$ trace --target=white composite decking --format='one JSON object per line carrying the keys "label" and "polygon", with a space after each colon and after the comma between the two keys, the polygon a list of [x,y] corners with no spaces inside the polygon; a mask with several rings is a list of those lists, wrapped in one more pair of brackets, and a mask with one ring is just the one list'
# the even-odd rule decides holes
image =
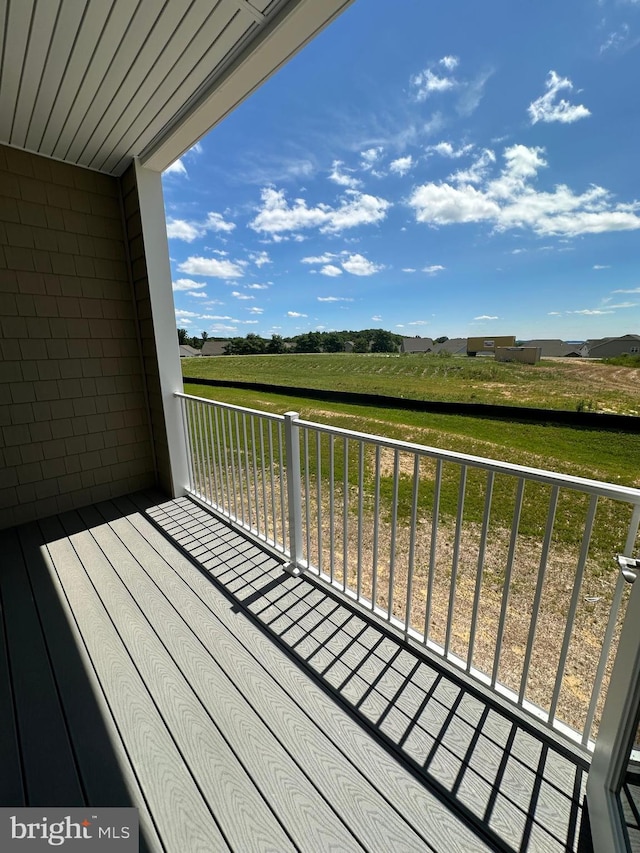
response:
{"label": "white composite decking", "polygon": [[279,561],[191,500],[136,495],[0,532],[0,805],[135,805],[140,811],[144,849],[182,853],[224,851],[462,851],[569,851],[590,849],[579,844],[586,774],[585,763],[402,641],[308,580],[284,574]]}

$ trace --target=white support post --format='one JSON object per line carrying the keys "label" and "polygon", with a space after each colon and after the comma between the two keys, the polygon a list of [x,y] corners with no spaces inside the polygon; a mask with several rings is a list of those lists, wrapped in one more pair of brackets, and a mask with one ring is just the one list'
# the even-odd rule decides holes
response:
{"label": "white support post", "polygon": [[297,423],[299,416],[297,412],[290,411],[284,414],[287,488],[290,559],[289,563],[285,564],[284,570],[294,575],[300,574],[302,567],[302,540],[301,479],[299,429]]}
{"label": "white support post", "polygon": [[[638,710],[640,706],[640,635],[638,629],[640,622],[640,579],[631,572],[625,578],[633,584],[617,649],[588,778],[586,794],[594,850],[610,853],[626,853],[628,848],[619,795],[629,761],[631,748],[638,723]],[[631,557],[640,524],[640,506],[635,506],[625,548],[625,556],[635,564]],[[620,561],[621,570],[627,561]]]}
{"label": "white support post", "polygon": [[163,409],[169,454],[171,486],[174,497],[186,494],[189,479],[184,426],[179,400],[173,396],[175,392],[182,392],[183,386],[180,364],[172,288],[162,186],[160,173],[144,167],[136,159],[135,170],[152,315]]}

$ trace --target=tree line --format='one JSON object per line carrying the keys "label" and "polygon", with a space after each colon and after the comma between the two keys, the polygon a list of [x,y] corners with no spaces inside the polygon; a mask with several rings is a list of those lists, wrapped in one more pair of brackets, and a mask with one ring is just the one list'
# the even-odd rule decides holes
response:
{"label": "tree line", "polygon": [[[372,352],[378,353],[397,352],[402,340],[402,336],[382,329],[369,329],[357,331],[351,330],[328,332],[314,331],[291,337],[285,337],[275,334],[269,339],[265,339],[253,333],[249,333],[244,337],[235,337],[228,339],[225,354],[233,355],[254,354],[277,354],[289,352],[300,353],[329,353],[342,352],[347,350],[359,353]],[[189,336],[187,329],[177,329],[179,344],[201,349],[209,336],[204,330],[200,336]],[[224,340],[219,337],[214,340]]]}

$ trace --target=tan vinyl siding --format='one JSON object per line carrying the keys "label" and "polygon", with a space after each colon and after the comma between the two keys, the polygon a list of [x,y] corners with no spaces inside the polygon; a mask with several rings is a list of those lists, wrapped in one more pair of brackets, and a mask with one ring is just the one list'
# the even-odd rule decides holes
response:
{"label": "tan vinyl siding", "polygon": [[0,528],[153,485],[156,478],[138,339],[138,326],[131,289],[118,179],[0,145]]}

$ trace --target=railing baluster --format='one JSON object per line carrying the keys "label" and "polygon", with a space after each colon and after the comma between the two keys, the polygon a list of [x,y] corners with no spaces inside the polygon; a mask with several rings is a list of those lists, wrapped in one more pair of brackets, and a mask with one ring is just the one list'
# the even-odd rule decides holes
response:
{"label": "railing baluster", "polygon": [[242,413],[242,426],[243,438],[244,456],[246,481],[245,479],[246,489],[247,519],[249,528],[253,528],[253,510],[251,500],[251,483],[249,471],[249,457],[246,422],[246,413]]}
{"label": "railing baluster", "polygon": [[567,618],[554,688],[549,710],[549,723],[553,724],[555,717],[563,680],[571,637],[586,564],[598,501],[597,495],[592,495],[590,500],[578,564],[574,581],[574,585]]}
{"label": "railing baluster", "polygon": [[322,496],[322,485],[321,487],[322,476],[321,433],[316,430],[316,475],[317,481],[316,485],[317,497],[317,522],[318,544],[318,570],[321,574],[323,570],[323,519]]}
{"label": "railing baluster", "polygon": [[330,434],[329,439],[329,531],[330,553],[330,579],[333,584],[335,571],[335,550],[334,546],[335,538],[334,492],[335,488],[334,479],[334,436]]}
{"label": "railing baluster", "polygon": [[467,658],[466,671],[470,673],[473,663],[473,659],[482,585],[490,516],[495,472],[489,471],[487,478],[481,535],[478,558],[470,632]]}
{"label": "railing baluster", "polygon": [[213,493],[216,499],[211,502],[216,506],[219,506],[219,484],[218,480],[219,474],[219,468],[216,453],[216,437],[213,425],[212,415],[215,409],[213,405],[207,406],[207,413],[208,429],[210,438],[213,480]]}
{"label": "railing baluster", "polygon": [[373,535],[372,564],[372,585],[371,604],[372,610],[375,610],[377,603],[378,560],[379,536],[380,496],[381,460],[381,448],[378,443],[375,450],[374,500]]}
{"label": "railing baluster", "polygon": [[388,599],[387,616],[387,620],[391,619],[393,612],[394,584],[395,578],[396,547],[397,527],[398,502],[399,484],[399,451],[397,448],[394,452],[393,495],[392,499],[391,520],[390,562],[389,567]]}
{"label": "railing baluster", "polygon": [[288,528],[285,504],[285,495],[287,487],[287,479],[284,466],[283,435],[283,427],[282,422],[278,422],[278,439],[279,461],[280,495],[281,524],[282,534],[282,547],[286,554],[288,550],[287,547]]}
{"label": "railing baluster", "polygon": [[306,427],[303,431],[304,467],[305,497],[305,519],[306,541],[306,555],[305,557],[307,565],[311,564],[311,519],[310,514],[311,508],[310,491],[309,436],[309,432]]}
{"label": "railing baluster", "polygon": [[491,688],[495,687],[497,681],[505,623],[510,592],[511,577],[516,550],[518,533],[522,506],[525,481],[519,477],[517,487],[510,541],[502,593],[502,601],[498,627],[491,680]]}
{"label": "railing baluster", "polygon": [[357,528],[358,532],[357,547],[357,587],[356,591],[358,601],[360,601],[362,596],[362,563],[363,541],[363,520],[364,514],[363,509],[364,487],[364,458],[365,446],[363,441],[359,441],[359,448],[358,487],[358,517]]}
{"label": "railing baluster", "polygon": [[544,537],[532,610],[528,637],[518,698],[518,704],[522,705],[525,696],[539,612],[547,564],[551,543],[559,494],[559,487],[553,486],[551,493]]}
{"label": "railing baluster", "polygon": [[418,503],[420,479],[420,458],[417,452],[414,456],[413,482],[412,503],[410,527],[410,537],[408,561],[407,593],[405,611],[405,632],[406,634],[411,626],[411,607],[413,595],[413,584],[417,522]]}
{"label": "railing baluster", "polygon": [[256,532],[259,537],[261,534],[261,527],[259,501],[258,475],[256,445],[256,436],[255,427],[256,417],[252,415],[250,420],[251,428],[251,438],[252,456],[253,474],[254,496],[256,524]]}
{"label": "railing baluster", "polygon": [[[270,467],[271,502],[274,545],[277,545],[278,540],[277,533],[277,523],[275,482],[274,473],[273,437],[273,422],[269,421],[268,424],[268,440]],[[283,536],[283,543],[284,541],[284,534]]]}
{"label": "railing baluster", "polygon": [[220,411],[216,408],[215,417],[218,436],[218,446],[221,464],[221,475],[223,482],[223,486],[227,486],[224,490],[224,505],[223,510],[225,514],[231,517],[231,493],[229,475],[229,465],[227,453],[226,438],[226,431],[224,410]]}
{"label": "railing baluster", "polygon": [[189,489],[192,493],[194,489],[193,456],[193,447],[191,437],[191,429],[188,417],[188,408],[190,401],[184,398],[180,398],[181,411],[184,434],[186,444],[189,482]]}
{"label": "railing baluster", "polygon": [[203,457],[205,472],[205,477],[203,494],[203,498],[213,504],[212,493],[212,480],[213,476],[212,471],[212,465],[210,456],[209,435],[206,425],[206,408],[204,404],[200,405],[199,420],[203,450]]}
{"label": "railing baluster", "polygon": [[349,502],[349,488],[348,475],[349,453],[349,445],[347,437],[343,438],[343,451],[344,455],[343,470],[343,585],[343,591],[346,591],[348,572],[348,524]]}
{"label": "railing baluster", "polygon": [[423,641],[426,644],[429,638],[433,597],[433,588],[434,584],[437,555],[438,524],[442,475],[442,459],[437,459],[436,464],[432,513],[431,538],[430,546],[429,567],[427,590],[425,613],[424,638]]}
{"label": "railing baluster", "polygon": [[201,404],[197,402],[194,405],[193,422],[194,442],[196,461],[196,467],[197,479],[196,492],[200,497],[202,494],[202,468],[200,444],[200,432],[198,428],[198,424],[199,412]]}
{"label": "railing baluster", "polygon": [[[261,465],[262,495],[264,530],[264,536],[268,542],[270,535],[268,517],[268,506],[266,480],[266,466],[264,440],[264,419],[260,418],[259,423],[260,455]],[[272,471],[271,460],[270,458],[270,466]]]}
{"label": "railing baluster", "polygon": [[457,587],[457,578],[463,522],[467,470],[467,466],[461,466],[455,534],[449,597],[448,614],[444,650],[445,657],[449,656],[451,638],[455,608],[455,603]]}
{"label": "railing baluster", "polygon": [[243,478],[244,474],[243,472],[241,440],[238,413],[236,409],[234,412],[235,436],[235,442],[237,453],[237,459],[238,479],[240,494],[240,520],[242,525],[246,527],[245,514],[245,504]]}
{"label": "railing baluster", "polygon": [[233,493],[233,517],[238,521],[237,496],[236,471],[236,467],[233,446],[234,442],[233,435],[233,429],[231,415],[231,410],[227,410],[229,433],[228,439],[229,447],[229,462],[231,470]]}

